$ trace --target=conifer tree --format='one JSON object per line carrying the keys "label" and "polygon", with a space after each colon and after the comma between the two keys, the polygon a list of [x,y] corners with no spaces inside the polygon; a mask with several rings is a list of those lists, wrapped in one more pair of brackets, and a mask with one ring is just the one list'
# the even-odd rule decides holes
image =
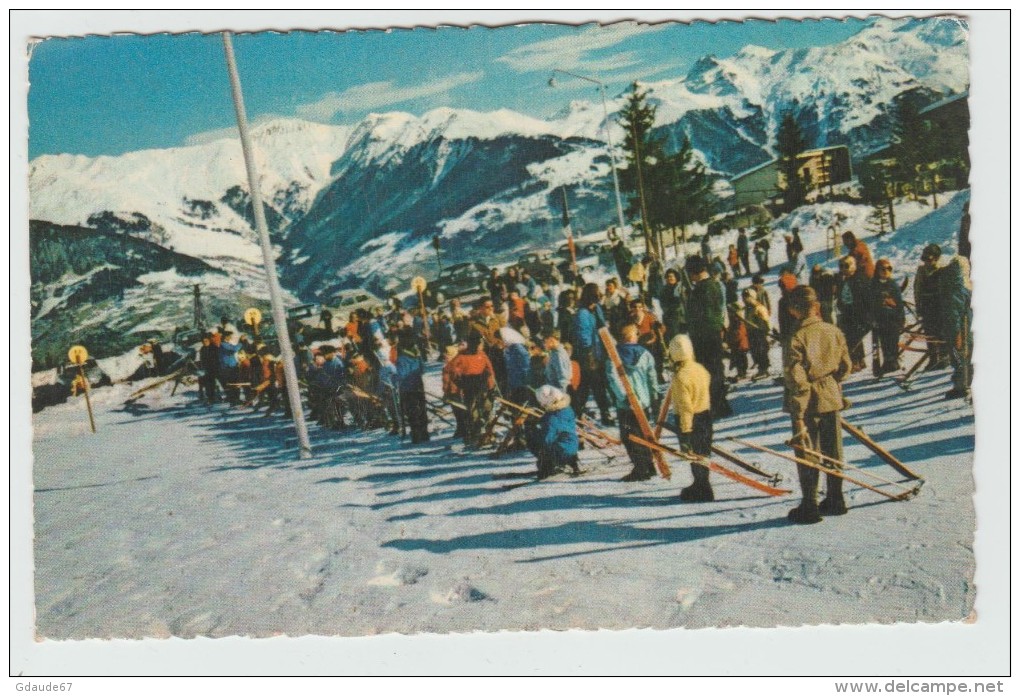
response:
{"label": "conifer tree", "polygon": [[779,170],[784,180],[782,186],[785,208],[789,211],[798,207],[804,203],[807,191],[807,186],[799,170],[798,155],[806,149],[806,145],[801,129],[791,113],[787,112],[782,117],[777,137],[777,148],[779,156]]}

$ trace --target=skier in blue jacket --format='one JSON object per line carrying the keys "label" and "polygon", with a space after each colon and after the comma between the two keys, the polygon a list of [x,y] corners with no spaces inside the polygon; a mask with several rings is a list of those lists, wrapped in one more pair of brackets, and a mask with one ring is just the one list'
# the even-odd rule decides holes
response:
{"label": "skier in blue jacket", "polygon": [[[632,390],[646,417],[650,415],[657,393],[657,378],[655,362],[650,352],[638,343],[638,329],[634,324],[628,324],[622,328],[622,340],[616,347]],[[634,434],[639,436],[643,435],[625,389],[612,363],[608,363],[606,369],[609,392],[617,408],[621,440],[633,464],[633,470],[621,479],[626,482],[646,480],[656,475],[650,450],[631,441],[629,435]]]}

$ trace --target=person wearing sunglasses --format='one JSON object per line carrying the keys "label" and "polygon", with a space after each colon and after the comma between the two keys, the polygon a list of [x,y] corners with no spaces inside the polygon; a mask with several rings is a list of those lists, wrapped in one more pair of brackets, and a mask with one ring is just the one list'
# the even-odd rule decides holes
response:
{"label": "person wearing sunglasses", "polygon": [[899,354],[898,343],[905,324],[905,313],[900,287],[893,278],[892,264],[888,259],[882,258],[875,264],[875,273],[872,283],[872,316],[874,320],[874,334],[879,346],[881,357],[881,366],[874,371],[879,376],[894,372],[899,369]]}

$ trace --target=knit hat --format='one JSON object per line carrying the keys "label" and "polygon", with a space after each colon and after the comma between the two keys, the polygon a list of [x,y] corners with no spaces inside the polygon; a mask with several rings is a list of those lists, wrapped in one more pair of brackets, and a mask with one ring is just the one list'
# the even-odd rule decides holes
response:
{"label": "knit hat", "polygon": [[937,260],[941,257],[942,253],[941,246],[930,242],[924,249],[921,255],[922,260],[932,259]]}
{"label": "knit hat", "polygon": [[560,410],[570,404],[570,397],[559,389],[551,385],[544,385],[537,390],[536,396],[540,406],[547,411],[553,411]]}

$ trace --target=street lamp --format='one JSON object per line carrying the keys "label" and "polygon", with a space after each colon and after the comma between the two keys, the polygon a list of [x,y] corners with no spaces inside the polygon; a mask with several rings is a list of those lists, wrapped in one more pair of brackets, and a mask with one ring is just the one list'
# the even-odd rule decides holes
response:
{"label": "street lamp", "polygon": [[615,155],[615,147],[612,140],[608,111],[605,87],[605,83],[597,79],[557,68],[553,70],[554,75],[550,77],[548,83],[550,87],[556,87],[555,73],[559,73],[596,84],[599,88],[604,110],[604,126],[611,164],[615,194],[615,199],[620,233],[623,234],[625,226]]}

